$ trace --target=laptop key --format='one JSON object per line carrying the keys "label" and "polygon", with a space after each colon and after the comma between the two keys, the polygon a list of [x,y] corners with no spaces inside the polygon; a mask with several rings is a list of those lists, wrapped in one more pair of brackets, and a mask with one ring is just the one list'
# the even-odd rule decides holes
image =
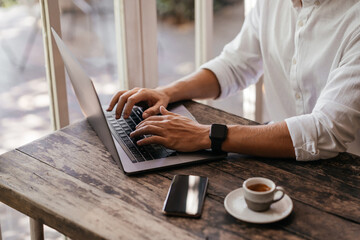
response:
{"label": "laptop key", "polygon": [[131,118],[127,118],[126,120],[125,118],[125,122],[128,124],[133,123],[132,119]]}
{"label": "laptop key", "polygon": [[138,108],[134,108],[134,111],[138,117],[142,120],[142,114],[143,112]]}
{"label": "laptop key", "polygon": [[138,163],[139,162],[136,157],[131,157],[130,159],[132,163]]}
{"label": "laptop key", "polygon": [[141,154],[135,153],[134,156],[135,157],[137,162],[144,162],[145,160]]}
{"label": "laptop key", "polygon": [[132,131],[128,126],[124,128],[125,133],[129,136]]}
{"label": "laptop key", "polygon": [[122,139],[128,139],[128,136],[124,133],[123,132],[119,134]]}
{"label": "laptop key", "polygon": [[152,157],[146,149],[145,147],[141,146],[138,147],[138,148],[141,153],[145,158],[146,160],[150,160],[154,159]]}
{"label": "laptop key", "polygon": [[136,126],[135,123],[132,122],[130,123],[129,124],[130,129],[135,130]]}
{"label": "laptop key", "polygon": [[139,117],[138,118],[136,114],[132,113],[132,115],[130,115],[131,119],[135,122],[136,125],[140,123],[142,121]]}
{"label": "laptop key", "polygon": [[130,144],[129,149],[133,154],[139,153],[137,149],[135,149],[137,148],[132,145],[131,146]]}

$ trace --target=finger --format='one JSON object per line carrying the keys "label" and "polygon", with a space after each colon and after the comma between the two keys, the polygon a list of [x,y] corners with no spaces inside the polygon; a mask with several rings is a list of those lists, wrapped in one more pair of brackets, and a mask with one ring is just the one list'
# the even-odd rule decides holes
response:
{"label": "finger", "polygon": [[[162,116],[152,116],[153,119],[149,119],[148,117],[148,119],[143,121],[136,126],[137,129],[139,129],[143,127],[152,125],[155,126],[159,126],[159,127],[163,124],[162,120],[164,120],[164,119],[160,117]],[[153,120],[154,119],[156,120]]]}
{"label": "finger", "polygon": [[160,109],[161,103],[156,103],[155,105],[149,108],[145,111],[144,111],[143,115],[143,119],[145,119],[151,116],[158,114],[160,111]]}
{"label": "finger", "polygon": [[127,91],[119,91],[119,92],[115,94],[112,98],[110,103],[107,109],[107,111],[112,111],[114,107],[118,101],[120,96],[126,92]]}
{"label": "finger", "polygon": [[151,125],[147,126],[145,126],[141,128],[136,129],[136,130],[131,133],[130,132],[130,137],[133,138],[139,137],[145,135],[155,135],[162,136],[164,130],[161,128],[157,126]]}
{"label": "finger", "polygon": [[124,117],[127,118],[131,113],[132,109],[136,103],[143,101],[147,99],[147,95],[145,91],[143,91],[139,90],[139,91],[130,96],[127,100],[125,107],[123,111],[124,113]]}
{"label": "finger", "polygon": [[132,95],[138,91],[138,89],[133,89],[131,90],[126,92],[119,97],[116,109],[116,117],[117,119],[120,118],[122,112],[125,104],[126,103],[128,98]]}
{"label": "finger", "polygon": [[138,126],[142,124],[143,123],[151,121],[161,121],[165,119],[165,117],[161,115],[154,115],[156,116],[151,116],[144,120],[140,123],[139,124]]}
{"label": "finger", "polygon": [[138,141],[137,142],[137,143],[139,146],[151,144],[156,144],[165,145],[166,141],[167,140],[163,137],[157,136],[152,136],[150,137],[144,138]]}
{"label": "finger", "polygon": [[169,111],[163,106],[160,106],[160,113],[163,115],[171,115],[175,116],[176,114]]}

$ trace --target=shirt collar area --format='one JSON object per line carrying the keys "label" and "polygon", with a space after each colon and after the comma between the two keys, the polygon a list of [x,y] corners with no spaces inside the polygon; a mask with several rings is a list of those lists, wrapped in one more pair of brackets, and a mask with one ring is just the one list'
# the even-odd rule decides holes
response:
{"label": "shirt collar area", "polygon": [[294,9],[295,8],[308,7],[314,5],[319,5],[325,0],[291,0],[293,4]]}

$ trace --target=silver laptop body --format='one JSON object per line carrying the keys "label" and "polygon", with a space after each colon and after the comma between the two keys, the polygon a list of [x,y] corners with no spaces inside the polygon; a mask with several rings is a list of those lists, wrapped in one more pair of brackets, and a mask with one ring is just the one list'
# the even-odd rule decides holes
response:
{"label": "silver laptop body", "polygon": [[[119,167],[127,174],[131,174],[173,166],[187,164],[196,162],[223,158],[226,155],[216,155],[208,151],[204,151],[189,153],[183,153],[175,152],[169,156],[153,160],[138,162],[134,163],[132,157],[129,153],[129,150],[125,144],[115,133],[111,127],[110,123],[105,116],[103,108],[101,106],[97,93],[91,80],[82,68],[79,63],[55,31],[52,29],[53,35],[63,60],[75,93],[84,116],[87,117],[88,121]],[[175,109],[169,109],[173,112],[179,113],[188,117],[194,119],[184,106],[181,105]],[[193,141],[196,141],[195,136]]]}

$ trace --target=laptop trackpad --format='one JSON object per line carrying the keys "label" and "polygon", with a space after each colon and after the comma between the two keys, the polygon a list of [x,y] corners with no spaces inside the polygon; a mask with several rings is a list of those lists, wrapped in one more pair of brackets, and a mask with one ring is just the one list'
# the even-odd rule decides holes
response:
{"label": "laptop trackpad", "polygon": [[180,104],[181,105],[175,105],[169,106],[169,109],[168,110],[172,112],[189,118],[197,122],[195,118],[187,109],[184,105]]}

